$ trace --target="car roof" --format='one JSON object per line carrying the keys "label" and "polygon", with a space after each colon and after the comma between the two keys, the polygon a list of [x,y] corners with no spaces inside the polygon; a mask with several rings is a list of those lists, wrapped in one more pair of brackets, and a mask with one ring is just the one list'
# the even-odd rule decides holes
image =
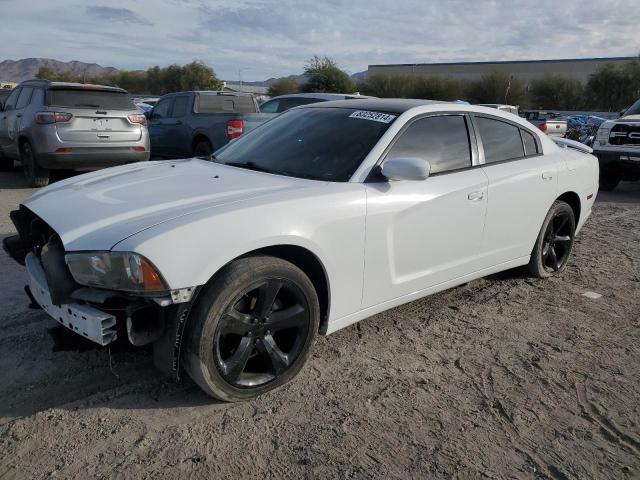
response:
{"label": "car roof", "polygon": [[367,98],[365,99],[355,99],[331,101],[311,104],[299,108],[342,108],[383,111],[391,113],[400,114],[414,107],[441,104],[450,104],[453,102],[412,99],[387,99]]}
{"label": "car roof", "polygon": [[91,84],[72,82],[54,82],[47,80],[35,79],[22,82],[17,86],[39,86],[47,88],[58,89],[56,88],[62,89],[95,90],[112,91],[122,93],[127,93],[126,90],[119,87],[95,84]]}
{"label": "car roof", "polygon": [[347,94],[337,93],[298,93],[294,94],[287,94],[274,97],[269,100],[288,98],[312,98],[326,100],[328,101],[333,100],[342,100],[346,98],[352,98],[356,97],[365,99],[370,98],[376,98],[358,94],[360,93]]}

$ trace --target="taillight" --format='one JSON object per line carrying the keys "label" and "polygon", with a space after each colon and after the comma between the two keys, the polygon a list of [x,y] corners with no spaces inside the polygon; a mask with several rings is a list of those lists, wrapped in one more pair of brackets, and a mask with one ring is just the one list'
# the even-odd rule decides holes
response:
{"label": "taillight", "polygon": [[128,119],[130,123],[135,124],[145,125],[147,124],[147,120],[144,114],[133,114],[128,116]]}
{"label": "taillight", "polygon": [[547,131],[547,123],[545,122],[541,124],[538,127],[541,131],[546,133]]}
{"label": "taillight", "polygon": [[37,112],[35,118],[36,124],[45,124],[62,123],[69,122],[73,116],[71,113],[61,112]]}
{"label": "taillight", "polygon": [[134,151],[140,152],[144,152],[145,151],[145,147],[143,146],[134,146],[130,148]]}
{"label": "taillight", "polygon": [[227,123],[227,135],[229,139],[233,139],[239,137],[243,134],[244,128],[244,121],[241,119],[236,119],[234,120],[229,120]]}

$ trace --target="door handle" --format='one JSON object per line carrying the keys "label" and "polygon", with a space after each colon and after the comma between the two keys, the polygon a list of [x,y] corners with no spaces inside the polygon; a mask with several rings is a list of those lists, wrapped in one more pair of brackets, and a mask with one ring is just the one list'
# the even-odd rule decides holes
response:
{"label": "door handle", "polygon": [[22,114],[16,114],[17,119],[18,118],[22,117]]}
{"label": "door handle", "polygon": [[479,201],[483,199],[484,197],[484,192],[482,191],[475,191],[477,192],[472,192],[468,194],[468,199],[471,201]]}
{"label": "door handle", "polygon": [[553,174],[550,172],[543,172],[542,175],[542,179],[546,181],[549,181],[553,179]]}

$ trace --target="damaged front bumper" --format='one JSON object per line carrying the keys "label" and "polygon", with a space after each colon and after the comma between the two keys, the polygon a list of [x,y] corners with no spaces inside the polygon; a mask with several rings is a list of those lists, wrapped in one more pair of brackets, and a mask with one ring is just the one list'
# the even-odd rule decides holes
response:
{"label": "damaged front bumper", "polygon": [[190,311],[201,289],[197,286],[178,290],[171,290],[162,295],[148,296],[138,296],[128,293],[87,287],[77,284],[71,275],[65,261],[65,249],[59,236],[45,221],[22,205],[19,210],[11,212],[10,217],[18,231],[18,235],[3,238],[3,248],[15,261],[26,267],[28,284],[25,289],[35,308],[40,307],[59,323],[73,332],[102,346],[108,345],[119,338],[127,339],[132,345],[139,346],[153,344],[154,362],[157,368],[174,378],[179,379],[182,340]]}
{"label": "damaged front bumper", "polygon": [[28,284],[32,297],[41,308],[60,324],[98,344],[104,346],[112,342],[117,338],[116,317],[88,305],[73,303],[55,305],[52,301],[44,272],[37,257],[32,253],[27,253],[25,261],[28,278]]}

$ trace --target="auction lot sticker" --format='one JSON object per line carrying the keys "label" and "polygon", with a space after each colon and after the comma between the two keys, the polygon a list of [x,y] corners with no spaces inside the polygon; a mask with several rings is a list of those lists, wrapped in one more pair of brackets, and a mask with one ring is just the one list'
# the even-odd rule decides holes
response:
{"label": "auction lot sticker", "polygon": [[348,118],[355,118],[362,119],[384,123],[389,123],[397,117],[394,115],[379,112],[367,111],[354,111]]}

